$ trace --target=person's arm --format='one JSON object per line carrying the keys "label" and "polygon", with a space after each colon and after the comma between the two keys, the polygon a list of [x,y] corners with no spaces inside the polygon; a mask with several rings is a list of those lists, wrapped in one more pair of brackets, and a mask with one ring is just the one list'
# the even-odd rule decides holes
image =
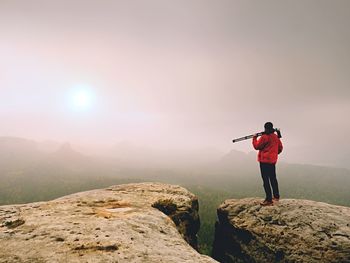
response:
{"label": "person's arm", "polygon": [[283,147],[282,143],[280,139],[278,139],[278,154],[280,154],[282,152],[283,148]]}
{"label": "person's arm", "polygon": [[267,140],[266,136],[262,135],[258,141],[257,136],[256,134],[253,138],[253,146],[255,150],[261,150],[265,147]]}

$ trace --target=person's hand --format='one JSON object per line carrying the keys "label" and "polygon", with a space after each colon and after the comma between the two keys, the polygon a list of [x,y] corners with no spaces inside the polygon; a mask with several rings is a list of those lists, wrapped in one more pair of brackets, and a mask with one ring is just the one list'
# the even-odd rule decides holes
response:
{"label": "person's hand", "polygon": [[256,133],[252,136],[255,138],[259,137],[258,136],[258,134]]}

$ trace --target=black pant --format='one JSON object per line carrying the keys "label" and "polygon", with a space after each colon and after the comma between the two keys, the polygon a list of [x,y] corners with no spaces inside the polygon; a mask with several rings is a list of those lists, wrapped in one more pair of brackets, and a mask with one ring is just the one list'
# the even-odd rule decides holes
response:
{"label": "black pant", "polygon": [[[263,185],[265,192],[267,201],[272,201],[272,196],[271,189],[272,186],[273,195],[276,199],[280,197],[279,193],[278,184],[276,177],[276,171],[275,164],[264,163],[260,163],[260,168],[263,181]],[[270,186],[271,183],[271,187]]]}

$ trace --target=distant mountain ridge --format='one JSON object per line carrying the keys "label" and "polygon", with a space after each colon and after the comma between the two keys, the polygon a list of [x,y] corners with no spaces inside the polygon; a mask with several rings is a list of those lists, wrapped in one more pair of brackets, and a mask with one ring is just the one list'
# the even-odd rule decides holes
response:
{"label": "distant mountain ridge", "polygon": [[51,142],[50,150],[49,152],[47,147],[43,147],[43,144],[35,141],[21,138],[13,137],[0,137],[0,162],[1,166],[0,171],[8,167],[12,169],[22,169],[26,167],[31,167],[45,163],[50,162],[50,163],[57,162],[61,163],[68,162],[77,162],[81,163],[90,161],[89,157],[73,149],[70,143],[64,143],[58,146],[60,144]]}
{"label": "distant mountain ridge", "polygon": [[[57,144],[50,152],[40,149],[40,143],[20,138],[8,137],[0,137],[0,203],[25,202],[29,201],[44,200],[73,192],[104,186],[115,183],[147,181],[159,181],[167,183],[208,187],[215,190],[231,192],[240,197],[262,195],[260,172],[255,152],[245,153],[234,150],[222,155],[217,152],[211,155],[210,149],[206,149],[181,153],[177,152],[150,152],[146,149],[138,148],[134,151],[128,150],[128,145],[120,149],[118,155],[109,154],[105,156],[98,156],[86,155],[78,151],[70,143]],[[345,205],[349,205],[350,195],[348,188],[350,184],[350,170],[339,168],[294,164],[279,162],[276,167],[282,195]],[[135,157],[133,151],[138,152]]]}

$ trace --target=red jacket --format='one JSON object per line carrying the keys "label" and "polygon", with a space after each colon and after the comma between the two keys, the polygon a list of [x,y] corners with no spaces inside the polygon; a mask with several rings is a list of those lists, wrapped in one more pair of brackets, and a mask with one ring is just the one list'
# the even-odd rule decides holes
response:
{"label": "red jacket", "polygon": [[262,163],[267,163],[274,164],[276,163],[278,158],[278,154],[282,153],[283,147],[281,141],[276,134],[272,133],[273,134],[263,134],[258,141],[257,137],[253,137],[253,145],[256,150],[259,150],[258,157],[258,161]]}

